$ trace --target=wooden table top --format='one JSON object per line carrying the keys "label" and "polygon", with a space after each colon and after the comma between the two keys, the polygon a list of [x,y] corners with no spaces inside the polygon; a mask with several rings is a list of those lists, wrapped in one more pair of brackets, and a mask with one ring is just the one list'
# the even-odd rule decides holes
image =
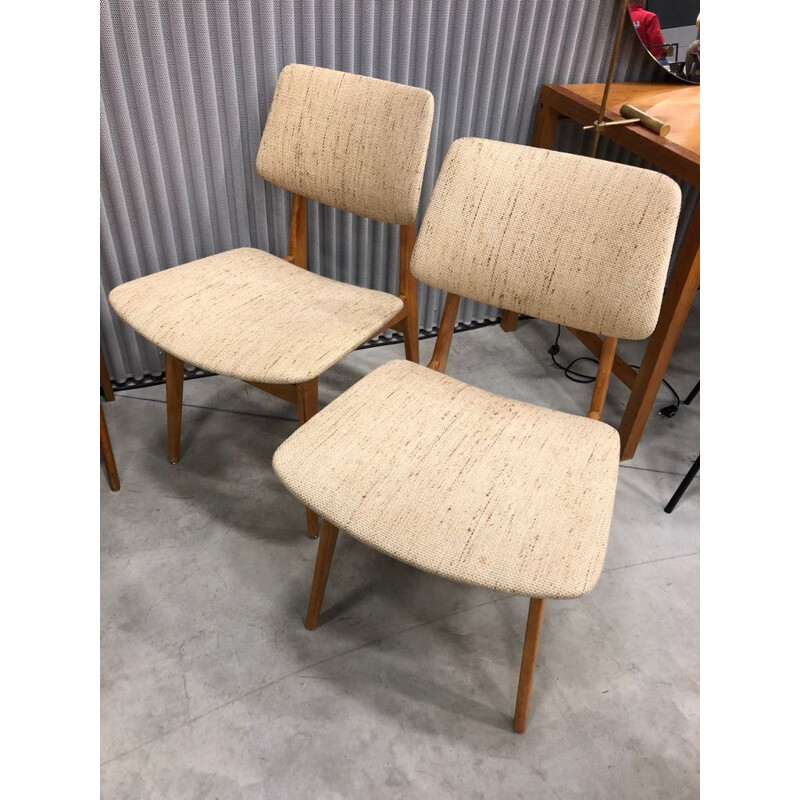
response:
{"label": "wooden table top", "polygon": [[[700,86],[686,84],[629,82],[611,84],[605,117],[607,121],[622,119],[619,109],[622,104],[628,103],[671,125],[668,136],[661,137],[639,125],[620,126],[606,129],[602,135],[635,152],[674,175],[699,186],[700,182]],[[541,103],[551,106],[572,119],[585,125],[597,119],[604,89],[603,83],[583,84],[543,84]]]}
{"label": "wooden table top", "polygon": [[[607,105],[608,110],[617,112],[622,104],[628,103],[671,125],[671,132],[664,138],[691,151],[699,156],[700,152],[700,86],[688,85],[641,83],[616,83],[611,85]],[[602,100],[604,83],[563,85],[563,87],[595,103],[599,106]]]}

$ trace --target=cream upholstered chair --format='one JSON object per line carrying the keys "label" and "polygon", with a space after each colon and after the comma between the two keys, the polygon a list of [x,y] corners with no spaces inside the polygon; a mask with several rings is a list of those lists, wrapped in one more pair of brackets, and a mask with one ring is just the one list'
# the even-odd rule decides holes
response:
{"label": "cream upholstered chair", "polygon": [[[324,518],[306,624],[316,628],[339,528],[384,553],[423,570],[460,582],[530,597],[514,723],[515,731],[524,732],[545,598],[574,598],[591,591],[601,574],[612,514],[619,463],[619,433],[600,420],[618,337],[644,338],[655,328],[680,206],[680,190],[672,179],[652,171],[524,146],[478,139],[460,139],[449,149],[422,225],[411,268],[417,278],[448,292],[430,369],[402,361],[388,362],[358,382],[277,448],[273,461],[274,471],[291,492]],[[491,394],[443,375],[461,296],[605,336],[588,419]]]}
{"label": "cream upholstered chair", "polygon": [[[293,192],[289,253],[285,259],[246,246],[152,274],[117,287],[108,296],[116,313],[139,333],[165,351],[169,462],[179,460],[184,361],[219,374],[238,378],[297,405],[301,425],[318,411],[318,376],[370,338],[391,327],[403,332],[407,359],[419,361],[416,283],[408,268],[415,239],[415,224],[433,118],[433,97],[427,90],[357,75],[295,64],[285,67],[279,76],[257,156],[256,170],[266,180]],[[399,282],[398,296],[340,283],[307,271],[307,198],[374,220],[400,225]],[[316,537],[317,517],[309,511],[309,534]]]}

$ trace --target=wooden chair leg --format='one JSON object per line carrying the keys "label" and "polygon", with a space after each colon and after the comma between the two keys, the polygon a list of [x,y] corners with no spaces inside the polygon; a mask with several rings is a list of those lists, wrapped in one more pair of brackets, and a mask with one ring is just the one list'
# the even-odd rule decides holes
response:
{"label": "wooden chair leg", "polygon": [[529,705],[533,681],[545,603],[545,599],[531,598],[529,606],[517,694],[515,714],[513,727],[516,732],[524,733],[527,726]]}
{"label": "wooden chair leg", "polygon": [[167,412],[168,446],[168,459],[170,464],[175,464],[179,461],[180,455],[182,408],[184,373],[184,362],[167,353],[165,368]]}
{"label": "wooden chair leg", "polygon": [[399,295],[403,300],[404,304],[405,316],[400,326],[404,337],[405,358],[409,361],[419,364],[419,329],[417,283],[416,279],[410,270],[411,259],[416,239],[416,228],[414,224],[400,226],[399,255]]}
{"label": "wooden chair leg", "polygon": [[115,397],[110,379],[104,359],[103,353],[101,349],[100,354],[100,378],[102,393],[105,400],[109,402],[114,401]]}
{"label": "wooden chair leg", "polygon": [[512,332],[517,330],[519,319],[519,313],[506,310],[502,310],[500,326],[504,332]]}
{"label": "wooden chair leg", "polygon": [[332,561],[338,536],[338,529],[326,520],[323,520],[321,535],[319,541],[313,581],[305,623],[307,629],[314,630],[317,626]]}
{"label": "wooden chair leg", "polygon": [[419,338],[418,319],[415,312],[413,320],[411,319],[411,315],[403,322],[403,338],[406,360],[419,364]]}
{"label": "wooden chair leg", "polygon": [[[299,420],[301,425],[306,422],[318,412],[318,378],[313,380],[296,386],[296,390]],[[306,508],[307,526],[308,534],[309,538],[316,539],[319,535],[319,518],[317,514],[310,509]]]}
{"label": "wooden chair leg", "polygon": [[412,280],[410,289],[411,293],[406,303],[406,307],[407,315],[404,321],[404,329],[403,327],[405,356],[407,360],[418,364],[420,359],[419,352],[419,329],[416,282]]}
{"label": "wooden chair leg", "polygon": [[109,485],[112,491],[120,491],[120,482],[116,464],[105,419],[103,410],[101,405],[100,410],[100,438],[101,452],[107,473]]}

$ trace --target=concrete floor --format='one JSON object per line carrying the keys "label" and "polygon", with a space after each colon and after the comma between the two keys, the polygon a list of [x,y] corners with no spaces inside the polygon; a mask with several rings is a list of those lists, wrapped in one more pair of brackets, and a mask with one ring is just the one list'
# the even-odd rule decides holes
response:
{"label": "concrete floor", "polygon": [[[596,589],[584,598],[547,604],[527,734],[510,730],[528,601],[454,584],[392,561],[344,535],[339,538],[321,626],[311,633],[302,626],[317,544],[306,538],[304,509],[281,487],[269,466],[274,449],[296,428],[296,413],[286,404],[234,380],[215,377],[186,382],[182,460],[176,467],[167,464],[164,386],[121,392],[105,410],[121,476],[122,492],[111,494],[101,473],[102,537],[102,796],[111,800],[130,798],[615,798],[691,798],[699,795],[699,476],[671,516],[661,510],[698,453],[700,397],[669,421],[653,415],[635,459],[623,464],[605,569]],[[494,392],[577,413],[586,413],[592,388],[569,382],[550,365],[547,352],[556,328],[538,321],[524,321],[515,335],[490,327],[456,335],[448,373]],[[402,357],[402,345],[355,352],[325,377],[320,390],[323,404],[385,360]],[[667,377],[684,397],[699,376],[699,305],[695,305]],[[628,392],[614,379],[604,419],[617,424]],[[584,354],[580,345],[565,333],[560,358]],[[621,354],[637,364],[643,346],[624,342]],[[433,349],[431,340],[422,343],[423,361]],[[664,389],[655,408],[671,400]]]}

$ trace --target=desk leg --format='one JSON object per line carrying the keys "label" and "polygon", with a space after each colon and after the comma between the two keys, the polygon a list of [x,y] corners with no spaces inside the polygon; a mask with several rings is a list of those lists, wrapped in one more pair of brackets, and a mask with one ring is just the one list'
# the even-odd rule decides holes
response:
{"label": "desk leg", "polygon": [[699,202],[694,212],[663,302],[657,326],[649,341],[644,358],[634,385],[620,425],[621,448],[621,460],[627,460],[633,457],[647,422],[658,391],[699,285],[700,265],[699,253],[700,207]]}
{"label": "desk leg", "polygon": [[[552,149],[558,120],[558,113],[556,109],[540,101],[538,110],[533,129],[532,146],[540,148]],[[502,309],[500,326],[504,332],[511,332],[517,329],[519,318],[519,313]]]}

